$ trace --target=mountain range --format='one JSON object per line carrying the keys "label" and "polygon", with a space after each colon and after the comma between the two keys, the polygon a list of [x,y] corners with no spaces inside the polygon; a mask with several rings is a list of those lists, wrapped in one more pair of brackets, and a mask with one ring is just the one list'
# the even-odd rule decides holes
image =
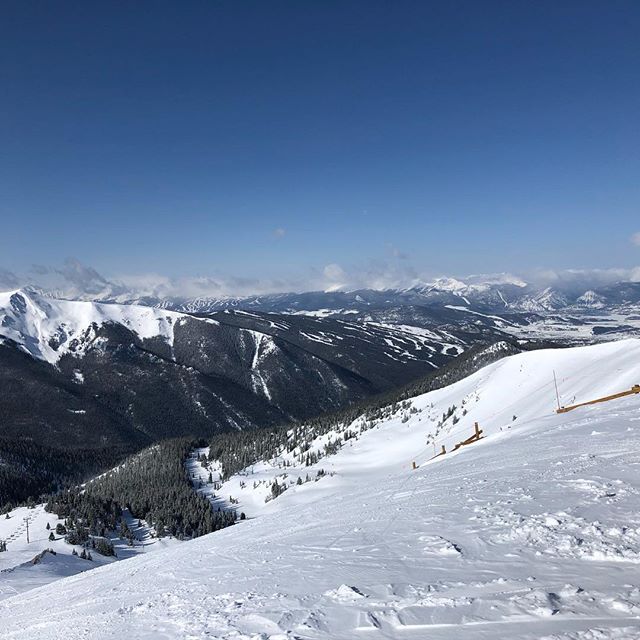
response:
{"label": "mountain range", "polygon": [[[289,293],[239,297],[155,298],[142,299],[148,305],[189,312],[202,312],[233,308],[247,308],[265,311],[290,312],[307,312],[349,310],[363,311],[372,308],[385,308],[406,305],[418,305],[436,307],[451,304],[462,304],[486,312],[541,312],[571,310],[588,310],[610,308],[636,309],[640,302],[640,282],[620,282],[590,289],[576,289],[572,287],[539,287],[521,282],[510,282],[469,284],[453,279],[441,279],[432,283],[415,285],[409,288],[380,290],[362,289],[351,291],[325,291],[298,293]],[[139,301],[134,298],[126,302]]]}
{"label": "mountain range", "polygon": [[[5,460],[6,486],[13,485],[12,495],[0,490],[0,502],[20,497],[34,494],[34,487],[52,487],[66,480],[60,468],[61,453],[77,452],[73,471],[78,477],[163,438],[266,427],[313,418],[419,379],[475,345],[497,342],[579,344],[640,335],[640,282],[619,282],[584,290],[581,286],[539,289],[517,278],[503,276],[490,279],[442,279],[401,289],[286,293],[230,298],[130,298],[120,291],[117,302],[99,284],[73,301],[30,286],[0,294],[0,409],[3,429],[0,438],[0,460]],[[35,483],[16,485],[7,469],[29,468]]]}
{"label": "mountain range", "polygon": [[229,296],[228,291],[265,288],[257,281],[253,284],[236,279],[214,278],[171,279],[158,276],[117,279],[105,277],[94,269],[74,259],[68,259],[61,268],[34,267],[32,274],[21,276],[0,269],[0,289],[31,288],[43,295],[63,299],[143,305],[191,313],[237,308],[276,312],[358,310],[406,304],[433,306],[462,303],[482,311],[542,312],[568,310],[594,310],[614,307],[626,310],[640,305],[640,270],[571,270],[538,274],[528,278],[507,274],[442,277],[427,280],[414,279],[401,286],[381,287],[355,287],[338,283],[327,284],[321,290],[296,288],[286,293],[286,282],[276,286],[282,292]]}
{"label": "mountain range", "polygon": [[[150,307],[52,299],[24,289],[0,294],[0,471],[7,471],[4,484],[0,481],[0,504],[14,498],[30,496],[34,486],[17,482],[7,470],[21,468],[25,477],[36,469],[42,489],[63,480],[58,466],[63,452],[76,451],[74,474],[96,469],[96,459],[108,462],[161,439],[182,436],[208,436],[216,432],[258,428],[311,418],[404,384],[440,367],[474,344],[501,335],[500,331],[471,323],[423,329],[333,318],[227,310],[207,315],[194,315]],[[45,457],[54,467],[42,462]]]}

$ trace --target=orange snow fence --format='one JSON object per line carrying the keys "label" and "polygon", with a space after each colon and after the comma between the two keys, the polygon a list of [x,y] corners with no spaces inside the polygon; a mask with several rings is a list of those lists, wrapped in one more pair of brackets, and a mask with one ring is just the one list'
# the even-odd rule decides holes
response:
{"label": "orange snow fence", "polygon": [[483,431],[479,427],[477,421],[474,425],[474,434],[465,440],[460,442],[455,445],[453,451],[455,451],[459,448],[466,445],[470,444],[479,440],[482,436]]}
{"label": "orange snow fence", "polygon": [[[476,442],[483,437],[483,430],[479,428],[478,422],[474,422],[474,433],[468,438],[462,441],[457,443],[451,451],[455,451],[463,446]],[[439,457],[447,453],[445,445],[441,445],[441,452],[435,455],[432,459]]]}
{"label": "orange snow fence", "polygon": [[634,385],[631,389],[618,393],[573,405],[559,407],[555,412],[559,414],[568,412],[579,407],[605,402],[634,394],[640,394],[640,385]]}

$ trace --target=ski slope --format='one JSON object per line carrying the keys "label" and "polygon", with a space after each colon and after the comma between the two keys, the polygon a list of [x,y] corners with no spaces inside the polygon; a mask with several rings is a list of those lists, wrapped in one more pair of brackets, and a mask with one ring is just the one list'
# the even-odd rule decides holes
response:
{"label": "ski slope", "polygon": [[[56,525],[64,523],[64,519],[46,511],[43,503],[32,507],[18,507],[0,517],[0,540],[7,543],[7,551],[0,553],[0,600],[55,581],[65,577],[88,571],[98,566],[130,558],[137,554],[160,550],[177,543],[174,539],[153,537],[153,530],[144,522],[134,518],[125,510],[124,517],[135,538],[134,546],[129,546],[126,541],[114,533],[109,537],[117,556],[107,557],[90,548],[92,560],[81,559],[82,545],[70,545],[64,539],[64,535],[56,534]],[[38,558],[45,550],[54,552],[45,554]],[[54,540],[48,539],[53,532]],[[29,536],[27,540],[27,523]]]}
{"label": "ski slope", "polygon": [[[221,486],[220,499],[233,496],[250,518],[236,526],[155,553],[104,566],[0,601],[3,639],[106,638],[211,638],[264,640],[382,638],[599,640],[605,638],[640,638],[640,395],[555,415],[554,369],[563,405],[622,390],[640,381],[640,340],[629,340],[588,347],[525,353],[498,362],[449,387],[419,397],[382,422],[350,439],[340,451],[310,467],[285,466],[286,455],[254,466]],[[433,451],[468,436],[476,420],[487,435],[481,441],[431,460]],[[290,484],[280,497],[264,502],[269,480],[276,477]],[[326,475],[298,486],[296,477],[323,468]],[[455,404],[457,409],[442,422],[442,414]]]}

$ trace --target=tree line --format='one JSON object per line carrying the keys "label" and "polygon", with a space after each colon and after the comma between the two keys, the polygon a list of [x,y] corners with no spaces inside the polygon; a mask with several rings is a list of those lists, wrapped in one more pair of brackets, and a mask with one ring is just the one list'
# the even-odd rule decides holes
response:
{"label": "tree line", "polygon": [[124,537],[127,537],[123,515],[124,508],[128,510],[134,518],[145,520],[158,537],[170,535],[181,539],[196,537],[232,525],[236,520],[236,513],[232,510],[213,510],[209,501],[193,490],[186,467],[186,460],[193,448],[201,443],[187,439],[175,439],[161,442],[125,460],[121,465],[83,485],[74,487],[50,496],[45,509],[67,520],[68,529],[81,538],[86,535],[104,536],[108,531],[124,530]]}

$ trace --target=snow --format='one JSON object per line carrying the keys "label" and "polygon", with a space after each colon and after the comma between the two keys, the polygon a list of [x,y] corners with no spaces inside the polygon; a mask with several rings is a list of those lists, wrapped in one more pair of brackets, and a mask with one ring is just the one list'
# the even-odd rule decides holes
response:
{"label": "snow", "polygon": [[[361,312],[355,309],[319,309],[315,310],[288,310],[284,312],[288,315],[298,315],[322,318],[337,316],[356,315]],[[360,296],[356,296],[356,301],[360,302],[364,302]]]}
{"label": "snow", "polygon": [[488,314],[486,314],[469,309],[468,308],[455,305],[445,305],[445,308],[458,311],[462,311],[471,314],[476,315],[490,319],[495,321],[497,326],[517,326],[511,322],[499,316]]}
{"label": "snow", "polygon": [[309,340],[330,346],[336,346],[335,340],[343,340],[342,336],[338,336],[337,334],[329,334],[326,332],[320,331],[320,335],[311,334],[301,331],[300,334],[305,337]]}
{"label": "snow", "polygon": [[[111,541],[117,554],[116,558],[103,556],[91,549],[93,560],[88,561],[72,554],[74,548],[79,555],[84,547],[66,543],[63,536],[55,533],[56,524],[64,524],[64,519],[60,519],[54,514],[46,512],[42,503],[31,508],[19,507],[0,517],[0,539],[7,542],[7,551],[0,553],[0,600],[39,586],[107,564],[129,558],[145,551],[162,549],[172,544],[177,544],[175,540],[151,538],[149,528],[143,520],[138,528],[138,520],[131,518],[129,514],[126,518],[129,527],[137,538],[134,547],[129,547],[126,541],[116,536],[112,537]],[[33,564],[34,558],[49,548],[55,554],[45,554],[39,563]],[[28,519],[29,541],[27,543],[27,523],[24,519]],[[55,540],[49,540],[49,536],[53,531]],[[49,523],[50,529],[46,528]]]}
{"label": "snow", "polygon": [[539,339],[557,341],[562,344],[581,343],[592,343],[596,341],[610,341],[616,339],[623,339],[633,336],[640,336],[640,315],[634,310],[604,310],[592,309],[587,312],[578,312],[537,314],[528,324],[520,326],[514,325],[500,327],[506,332],[520,339],[534,340]]}
{"label": "snow", "polygon": [[407,290],[408,291],[414,290],[426,293],[433,291],[437,291],[448,292],[462,297],[466,294],[484,292],[489,290],[493,287],[501,285],[505,286],[508,285],[524,288],[528,286],[526,282],[517,277],[510,274],[501,273],[503,274],[485,275],[471,275],[463,278],[447,277],[441,277],[429,282],[415,280]]}
{"label": "snow", "polygon": [[519,306],[524,309],[530,311],[551,311],[558,308],[562,308],[568,306],[568,300],[563,294],[555,290],[551,287],[547,287],[542,291],[531,298],[527,300],[522,301]]}
{"label": "snow", "polygon": [[593,308],[598,308],[600,309],[606,306],[604,298],[592,290],[588,290],[583,294],[577,298],[576,303],[582,306]]}
{"label": "snow", "polygon": [[460,280],[455,278],[447,277],[442,277],[433,281],[429,286],[435,289],[445,291],[458,292],[466,290],[468,285]]}
{"label": "snow", "polygon": [[392,347],[396,355],[406,359],[416,359],[416,356],[406,351],[407,345],[419,352],[423,349],[433,352],[439,349],[439,353],[450,355],[453,351],[458,355],[464,351],[464,343],[459,339],[443,329],[433,330],[402,324],[393,324],[368,321],[353,330],[371,334],[370,330],[383,329],[388,337],[384,338],[388,346]]}
{"label": "snow", "polygon": [[119,323],[136,333],[143,339],[160,336],[173,347],[173,325],[186,315],[149,307],[62,300],[47,298],[30,291],[18,290],[0,294],[0,335],[12,340],[33,356],[53,364],[63,355],[74,349],[74,340],[86,345],[96,338],[95,327],[108,322]]}
{"label": "snow", "polygon": [[[504,359],[451,386],[413,399],[410,403],[369,430],[361,430],[362,419],[350,426],[358,433],[336,453],[309,467],[291,467],[296,457],[288,454],[257,464],[226,482],[216,494],[234,499],[249,518],[238,525],[167,549],[105,566],[0,601],[3,636],[6,640],[70,638],[205,638],[266,640],[379,638],[596,640],[640,637],[640,588],[637,577],[640,558],[640,396],[633,396],[556,415],[553,373],[555,369],[563,401],[589,399],[628,388],[640,381],[640,339],[585,347],[531,352]],[[432,460],[434,446],[448,446],[470,435],[477,420],[485,435],[484,439]],[[313,481],[289,486],[277,499],[263,501],[274,476],[289,483],[308,473]],[[458,422],[441,416],[455,403]],[[192,459],[190,469],[209,475],[203,469]],[[338,435],[325,434],[312,447]],[[314,481],[321,467],[327,474]]]}
{"label": "snow", "polygon": [[254,350],[252,359],[251,370],[253,382],[253,388],[255,392],[261,391],[266,399],[271,401],[272,397],[265,376],[262,372],[261,366],[268,358],[272,354],[277,352],[278,348],[274,340],[271,336],[251,330],[242,330],[242,335],[250,335],[253,343],[252,347]]}

